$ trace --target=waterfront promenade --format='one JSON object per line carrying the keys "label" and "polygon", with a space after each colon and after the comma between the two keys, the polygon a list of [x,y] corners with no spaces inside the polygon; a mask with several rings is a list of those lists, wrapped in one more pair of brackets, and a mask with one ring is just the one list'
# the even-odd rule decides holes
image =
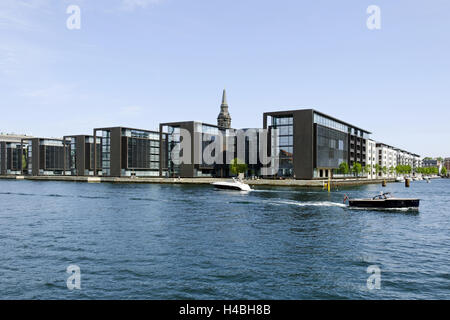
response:
{"label": "waterfront promenade", "polygon": [[[29,180],[42,181],[63,181],[78,182],[101,183],[141,183],[164,184],[210,184],[214,182],[226,180],[226,178],[171,178],[149,177],[150,178],[136,177],[131,178],[125,177],[97,177],[75,176],[0,176],[0,179]],[[329,180],[300,180],[288,179],[284,180],[272,179],[260,179],[256,180],[248,179],[244,179],[244,182],[253,186],[282,186],[305,187],[323,187]],[[332,186],[344,186],[372,184],[381,184],[384,179],[387,182],[395,182],[395,179],[391,178],[383,179],[345,178],[347,179],[332,179],[331,182]]]}

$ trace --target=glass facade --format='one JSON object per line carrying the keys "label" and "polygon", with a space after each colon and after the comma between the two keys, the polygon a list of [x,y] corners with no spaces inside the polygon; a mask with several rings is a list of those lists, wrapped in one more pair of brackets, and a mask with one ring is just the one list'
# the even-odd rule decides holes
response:
{"label": "glass facade", "polygon": [[3,173],[8,174],[12,174],[16,175],[21,173],[22,151],[23,150],[20,143],[15,143],[3,142],[5,143],[0,142],[0,174]]}
{"label": "glass facade", "polygon": [[167,163],[168,169],[168,175],[171,176],[178,176],[180,172],[180,166],[177,164],[173,163],[172,153],[175,148],[179,148],[180,140],[181,142],[180,135],[180,127],[166,126],[162,128],[164,132],[167,132],[167,140],[168,148],[167,152],[168,156],[168,165]]}
{"label": "glass facade", "polygon": [[325,127],[320,125],[316,125],[316,133],[315,133],[317,141],[316,146],[316,168],[328,168],[334,169],[338,168],[341,163],[347,161],[348,155],[348,136],[346,133]]}
{"label": "glass facade", "polygon": [[[209,145],[214,142],[219,134],[219,129],[216,127],[204,124],[201,124],[201,132],[197,130],[200,126],[197,122],[195,128],[196,128],[196,132],[202,134],[201,140],[202,142],[202,150],[201,148],[202,156],[202,163],[200,168],[196,168],[195,172],[195,176],[200,177],[209,177],[213,176],[215,164],[207,164],[203,156],[203,150]],[[215,150],[211,153],[211,157],[216,157]]]}
{"label": "glass facade", "polygon": [[[96,165],[97,169],[101,168],[101,172],[97,173],[106,176],[120,176],[129,177],[133,176],[150,177],[159,176],[160,144],[160,137],[159,133],[150,131],[127,128],[114,127],[114,128],[95,129],[96,136],[100,136],[101,148],[101,153],[97,147],[96,153],[100,154],[101,162],[99,165],[98,156]],[[111,149],[113,145],[116,151],[114,159],[111,156]],[[93,155],[93,144],[89,143],[90,154]],[[90,162],[93,164],[93,157]],[[86,144],[87,147],[89,139]]]}
{"label": "glass facade", "polygon": [[30,175],[32,175],[32,171],[33,167],[32,165],[33,153],[32,142],[31,140],[27,142],[26,142],[28,146],[27,151],[27,173]]}
{"label": "glass facade", "polygon": [[127,169],[146,169],[159,170],[159,141],[150,140],[143,138],[128,137],[127,141],[128,149],[128,162]]}
{"label": "glass facade", "polygon": [[70,151],[69,149],[70,158],[68,167],[71,172],[72,175],[77,175],[76,162],[76,139],[77,138],[74,137],[70,138]]}
{"label": "glass facade", "polygon": [[101,161],[102,175],[109,176],[111,175],[111,132],[107,130],[101,131],[102,132],[100,133],[102,146],[101,153]]}
{"label": "glass facade", "polygon": [[271,116],[271,124],[270,128],[273,130],[277,129],[278,134],[278,138],[275,137],[275,132],[272,130],[271,144],[272,155],[275,159],[275,161],[279,160],[279,168],[278,175],[285,177],[293,177],[293,118],[292,116]]}
{"label": "glass facade", "polygon": [[343,123],[329,118],[316,113],[314,113],[314,123],[322,126],[353,135],[360,137],[364,139],[370,139],[370,135],[369,133],[362,130],[351,127]]}

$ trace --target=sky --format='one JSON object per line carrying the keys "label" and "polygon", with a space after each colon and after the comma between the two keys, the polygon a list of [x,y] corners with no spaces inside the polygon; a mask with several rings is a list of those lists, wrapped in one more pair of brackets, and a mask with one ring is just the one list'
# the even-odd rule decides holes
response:
{"label": "sky", "polygon": [[[157,131],[159,123],[194,120],[215,124],[220,108],[222,89],[226,89],[233,128],[262,127],[263,112],[307,108],[313,108],[372,132],[375,140],[425,156],[450,156],[450,2],[446,0],[344,0],[338,1],[256,0],[0,0],[0,132],[17,133],[46,137],[80,134],[91,134],[94,127],[124,126]],[[366,24],[370,4],[380,7],[381,29],[370,30]],[[80,29],[67,29],[67,21],[71,15],[66,12],[70,4],[80,7]]]}

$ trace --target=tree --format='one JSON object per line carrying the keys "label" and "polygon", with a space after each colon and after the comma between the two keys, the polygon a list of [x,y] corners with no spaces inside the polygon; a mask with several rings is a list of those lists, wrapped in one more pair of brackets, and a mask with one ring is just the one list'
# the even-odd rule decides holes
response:
{"label": "tree", "polygon": [[248,170],[248,166],[240,160],[238,158],[234,158],[236,159],[233,159],[230,165],[230,170],[232,174],[239,175],[240,173],[244,173]]}
{"label": "tree", "polygon": [[444,176],[446,176],[447,175],[447,171],[446,167],[442,167],[441,171],[441,175]]}
{"label": "tree", "polygon": [[362,171],[362,165],[360,163],[356,162],[353,165],[352,169],[353,173],[357,176],[359,176]]}
{"label": "tree", "polygon": [[390,166],[389,169],[389,174],[392,175],[394,173],[395,169],[393,166]]}
{"label": "tree", "polygon": [[27,162],[26,157],[23,153],[22,158],[22,170],[26,170],[27,168]]}
{"label": "tree", "polygon": [[378,177],[378,175],[381,171],[381,166],[378,164],[376,164],[375,167],[376,174]]}
{"label": "tree", "polygon": [[372,166],[370,165],[366,165],[368,166],[365,166],[363,170],[364,170],[365,173],[370,174],[372,171]]}
{"label": "tree", "polygon": [[386,166],[383,166],[382,169],[383,174],[386,175],[388,170]]}
{"label": "tree", "polygon": [[340,162],[339,168],[339,172],[342,174],[348,174],[349,172],[349,167],[347,163],[346,162],[342,162],[341,164]]}

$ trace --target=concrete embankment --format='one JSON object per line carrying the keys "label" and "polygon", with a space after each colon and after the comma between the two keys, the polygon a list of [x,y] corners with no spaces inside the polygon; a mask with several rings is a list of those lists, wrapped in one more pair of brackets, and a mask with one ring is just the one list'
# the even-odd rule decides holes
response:
{"label": "concrete embankment", "polygon": [[[77,182],[100,183],[140,183],[163,184],[210,184],[210,183],[225,180],[218,178],[152,178],[100,177],[88,177],[66,176],[0,176],[0,179],[29,180],[36,181],[60,181]],[[329,180],[297,180],[289,179],[285,180],[267,179],[261,179],[257,180],[244,180],[247,184],[254,186],[264,186],[299,187],[323,187]],[[331,181],[332,187],[339,186],[351,186],[369,184],[381,184],[383,179],[368,180],[370,179],[335,179]],[[395,179],[386,179],[387,182],[395,182]]]}

